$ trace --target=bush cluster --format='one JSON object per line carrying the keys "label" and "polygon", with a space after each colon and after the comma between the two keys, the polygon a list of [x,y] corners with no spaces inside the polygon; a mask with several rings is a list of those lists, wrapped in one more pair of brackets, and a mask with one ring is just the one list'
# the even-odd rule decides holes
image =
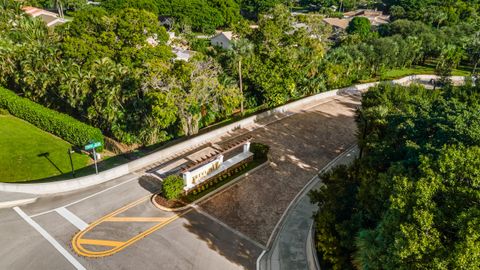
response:
{"label": "bush cluster", "polygon": [[259,143],[251,143],[250,150],[254,155],[254,159],[258,160],[261,159],[266,159],[269,151],[269,147],[270,146]]}
{"label": "bush cluster", "polygon": [[[103,146],[104,140],[102,132],[98,129],[81,122],[67,115],[44,107],[25,98],[20,97],[8,90],[0,87],[0,108],[6,109],[9,113],[28,122],[45,131],[53,134],[76,146],[82,147],[92,141],[100,141]],[[102,151],[104,149],[99,147],[98,151]]]}
{"label": "bush cluster", "polygon": [[163,180],[162,188],[162,192],[165,198],[169,200],[176,199],[180,198],[184,190],[183,191],[184,183],[182,177],[181,177],[177,175],[170,175]]}

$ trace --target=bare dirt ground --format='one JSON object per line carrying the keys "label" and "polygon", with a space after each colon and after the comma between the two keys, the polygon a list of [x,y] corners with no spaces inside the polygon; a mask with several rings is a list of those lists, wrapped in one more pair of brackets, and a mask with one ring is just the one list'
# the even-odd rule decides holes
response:
{"label": "bare dirt ground", "polygon": [[259,142],[269,145],[271,149],[269,155],[272,165],[267,166],[247,177],[229,189],[201,205],[204,211],[217,218],[233,228],[261,243],[265,246],[276,224],[287,207],[297,194],[313,176],[333,159],[355,142],[356,126],[354,119],[355,110],[361,104],[358,97],[345,96],[327,100],[321,104],[251,132],[254,142]]}

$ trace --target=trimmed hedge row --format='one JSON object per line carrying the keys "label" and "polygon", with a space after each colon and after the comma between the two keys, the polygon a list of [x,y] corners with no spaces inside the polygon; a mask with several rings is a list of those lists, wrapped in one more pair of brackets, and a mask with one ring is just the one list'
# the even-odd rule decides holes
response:
{"label": "trimmed hedge row", "polygon": [[[90,140],[99,141],[104,145],[104,138],[102,132],[98,129],[81,122],[67,115],[47,108],[28,99],[20,97],[11,91],[0,87],[0,107],[8,110],[11,114],[28,122],[45,131],[53,134],[76,146],[81,147],[89,143]],[[102,152],[103,148],[102,147],[97,150]]]}

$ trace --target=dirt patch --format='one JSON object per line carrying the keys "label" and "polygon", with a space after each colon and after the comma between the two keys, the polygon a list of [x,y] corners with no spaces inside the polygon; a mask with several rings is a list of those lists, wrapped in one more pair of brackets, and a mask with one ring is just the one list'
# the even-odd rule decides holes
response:
{"label": "dirt patch", "polygon": [[248,176],[227,191],[202,204],[202,209],[235,229],[262,243],[266,244],[276,224],[289,204],[309,180],[330,161],[345,150],[355,142],[356,134],[356,126],[354,118],[356,108],[360,105],[359,98],[353,97],[340,97],[301,112],[251,132],[254,141],[260,142],[271,146],[269,155],[272,165],[265,167]]}

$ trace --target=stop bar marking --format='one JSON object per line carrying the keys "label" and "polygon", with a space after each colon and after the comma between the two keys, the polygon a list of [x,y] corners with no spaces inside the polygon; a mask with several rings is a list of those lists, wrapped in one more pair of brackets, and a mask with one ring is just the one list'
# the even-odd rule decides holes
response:
{"label": "stop bar marking", "polygon": [[63,217],[80,230],[83,230],[88,227],[88,224],[81,219],[77,216],[64,207],[60,207],[54,210]]}

